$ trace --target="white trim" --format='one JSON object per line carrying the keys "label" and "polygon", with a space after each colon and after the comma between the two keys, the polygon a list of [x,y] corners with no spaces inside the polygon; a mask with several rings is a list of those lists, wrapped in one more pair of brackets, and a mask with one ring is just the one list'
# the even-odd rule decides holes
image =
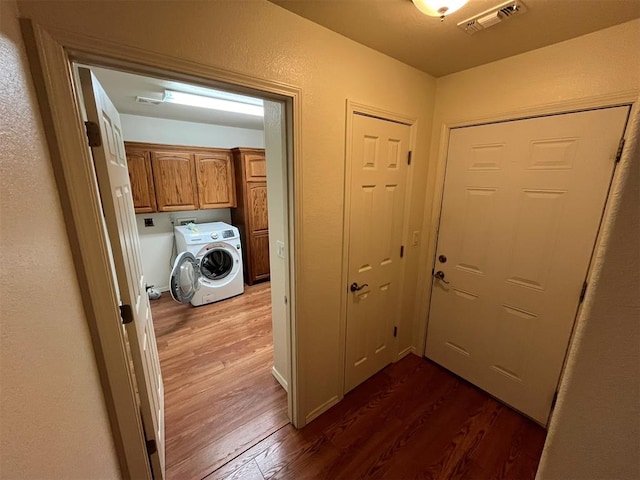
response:
{"label": "white trim", "polygon": [[[427,253],[427,269],[429,273],[435,264],[436,247],[442,202],[450,129],[492,123],[517,120],[525,118],[563,114],[586,110],[613,107],[623,105],[630,105],[638,101],[639,89],[631,90],[587,97],[573,100],[548,103],[533,107],[508,111],[464,120],[458,120],[442,123],[440,128],[441,132],[438,150],[433,194],[425,199],[425,213],[431,206],[430,224],[423,230],[429,232],[429,241]],[[418,327],[419,334],[418,343],[420,355],[425,355],[426,347],[426,340],[430,311],[430,295],[433,283],[431,275],[428,275],[420,310],[420,323]],[[612,184],[612,191],[615,184],[617,179]],[[589,270],[587,278],[591,275]],[[600,241],[598,236],[597,245]]]}
{"label": "white trim", "polygon": [[275,378],[280,384],[287,393],[288,391],[288,384],[286,380],[280,373],[276,368],[275,366],[272,366],[272,374]]}
{"label": "white trim", "polygon": [[301,90],[297,87],[224,70],[132,47],[42,26],[25,18],[21,23],[37,93],[69,238],[76,255],[75,264],[88,323],[90,328],[117,451],[123,476],[133,478],[151,478],[143,431],[123,340],[117,292],[109,260],[109,249],[91,155],[87,142],[79,106],[75,96],[72,66],[73,61],[129,70],[136,73],[151,74],[211,87],[232,85],[240,93],[254,93],[259,90],[261,96],[285,101],[287,108],[288,161],[290,195],[289,216],[294,228],[289,228],[291,257],[294,261],[289,264],[289,320],[287,331],[290,354],[288,359],[291,376],[288,400],[292,423],[301,428],[306,422],[299,407],[303,402],[303,392],[299,387],[296,321],[298,311],[294,288],[301,276],[295,265],[300,265],[302,231]]}
{"label": "white trim", "polygon": [[[360,114],[410,126],[409,150],[413,152],[412,164],[408,166],[406,175],[407,187],[405,193],[405,201],[403,215],[402,237],[406,255],[409,243],[408,234],[415,160],[416,135],[418,123],[418,119],[360,103],[347,99],[346,104],[345,158],[343,225],[342,266],[342,285],[340,302],[341,307],[339,337],[340,341],[339,345],[338,360],[341,366],[339,381],[339,400],[344,397],[345,389],[346,347],[346,332],[348,301],[348,293],[346,287],[349,283],[348,272],[350,232],[351,182],[351,157],[352,145],[353,115]],[[405,262],[401,262],[400,285],[400,303],[403,299],[406,269]],[[398,358],[398,336],[393,339],[393,353],[392,358]]]}
{"label": "white trim", "polygon": [[410,354],[414,354],[416,353],[416,349],[414,346],[410,346],[397,353],[396,361],[398,361]]}
{"label": "white trim", "polygon": [[312,411],[307,415],[305,419],[306,423],[310,422],[334,406],[343,398],[336,395],[332,397],[328,400]]}

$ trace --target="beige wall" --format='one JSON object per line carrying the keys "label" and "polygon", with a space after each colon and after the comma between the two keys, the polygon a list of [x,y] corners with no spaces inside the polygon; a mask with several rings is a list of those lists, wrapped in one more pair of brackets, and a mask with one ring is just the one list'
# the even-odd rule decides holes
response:
{"label": "beige wall", "polygon": [[[638,478],[639,425],[638,420],[640,369],[638,310],[639,287],[638,282],[638,153],[633,156],[634,172],[623,192],[621,183],[615,182],[615,188],[620,190],[612,203],[617,205],[604,231],[605,236],[612,236],[606,249],[599,249],[598,262],[607,262],[607,268],[592,281],[587,297],[590,308],[584,308],[577,325],[577,335],[571,351],[556,413],[551,424],[538,478]],[[441,133],[444,124],[478,121],[491,116],[510,116],[512,112],[524,113],[559,108],[550,106],[559,102],[579,102],[590,97],[636,91],[640,88],[640,19],[575,39],[438,79],[431,151],[431,165],[426,212],[432,212],[435,182],[442,167]],[[434,248],[432,244],[424,263],[430,264]],[[424,324],[416,325],[417,335],[424,335]],[[433,215],[425,217],[425,228],[432,224]],[[425,315],[429,305],[423,301],[422,306]]]}
{"label": "beige wall", "polygon": [[89,333],[81,305],[80,296],[58,197],[18,26],[15,2],[1,1],[0,6],[0,127],[1,131],[0,218],[0,283],[2,290],[0,301],[0,476],[4,479],[76,478],[111,479],[120,476]]}
{"label": "beige wall", "polygon": [[[288,286],[286,281],[287,263],[285,259],[290,248],[288,236],[288,202],[286,186],[286,181],[288,173],[286,154],[287,145],[284,125],[285,109],[285,103],[265,101],[264,132],[267,162],[267,182],[270,268],[273,353],[273,374],[288,392],[289,390],[289,349],[287,343],[286,327],[288,318],[287,305],[284,300],[288,292]],[[282,256],[278,255],[278,241],[286,250]]]}
{"label": "beige wall", "polygon": [[[415,118],[419,121],[412,204],[409,231],[419,230],[422,224],[435,79],[397,61],[360,45],[265,1],[150,2],[86,2],[24,1],[19,4],[22,16],[33,18],[43,24],[258,77],[295,85],[302,89],[302,197],[303,219],[301,245],[303,260],[298,267],[302,278],[297,287],[300,314],[298,327],[301,377],[305,379],[301,387],[302,411],[306,415],[340,394],[339,378],[343,367],[338,360],[341,293],[343,196],[346,100],[350,99]],[[413,342],[411,325],[415,313],[413,297],[417,280],[419,248],[410,247],[405,257],[407,266],[406,297],[400,330],[400,349],[410,346]]]}

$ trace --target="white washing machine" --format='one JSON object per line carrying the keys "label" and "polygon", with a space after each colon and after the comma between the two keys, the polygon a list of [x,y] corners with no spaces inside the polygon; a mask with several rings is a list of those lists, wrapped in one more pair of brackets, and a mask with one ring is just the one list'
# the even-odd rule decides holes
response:
{"label": "white washing machine", "polygon": [[242,254],[239,230],[234,226],[221,222],[175,226],[174,231],[178,255],[174,263],[170,278],[170,289],[172,297],[178,302],[198,306],[223,300],[243,293],[244,289]]}

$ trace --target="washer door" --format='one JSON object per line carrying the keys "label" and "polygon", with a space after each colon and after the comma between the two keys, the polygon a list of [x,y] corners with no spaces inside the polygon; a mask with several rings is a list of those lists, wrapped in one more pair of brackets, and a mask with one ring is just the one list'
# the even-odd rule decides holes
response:
{"label": "washer door", "polygon": [[200,271],[198,264],[195,257],[192,253],[186,251],[179,254],[175,261],[170,277],[170,291],[174,300],[184,304],[189,303],[194,296],[199,287]]}
{"label": "washer door", "polygon": [[200,260],[200,273],[205,278],[213,281],[217,281],[225,278],[231,273],[236,262],[227,249],[216,245],[205,253]]}

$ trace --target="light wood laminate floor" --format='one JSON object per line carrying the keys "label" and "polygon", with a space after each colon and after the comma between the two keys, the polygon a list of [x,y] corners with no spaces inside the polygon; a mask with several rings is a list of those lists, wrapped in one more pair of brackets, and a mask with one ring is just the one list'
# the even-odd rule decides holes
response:
{"label": "light wood laminate floor", "polygon": [[201,479],[288,423],[286,393],[272,375],[273,354],[270,295],[270,284],[266,282],[247,287],[242,295],[217,303],[196,307],[175,303],[167,291],[159,300],[151,302],[165,391],[166,454],[168,480]]}

